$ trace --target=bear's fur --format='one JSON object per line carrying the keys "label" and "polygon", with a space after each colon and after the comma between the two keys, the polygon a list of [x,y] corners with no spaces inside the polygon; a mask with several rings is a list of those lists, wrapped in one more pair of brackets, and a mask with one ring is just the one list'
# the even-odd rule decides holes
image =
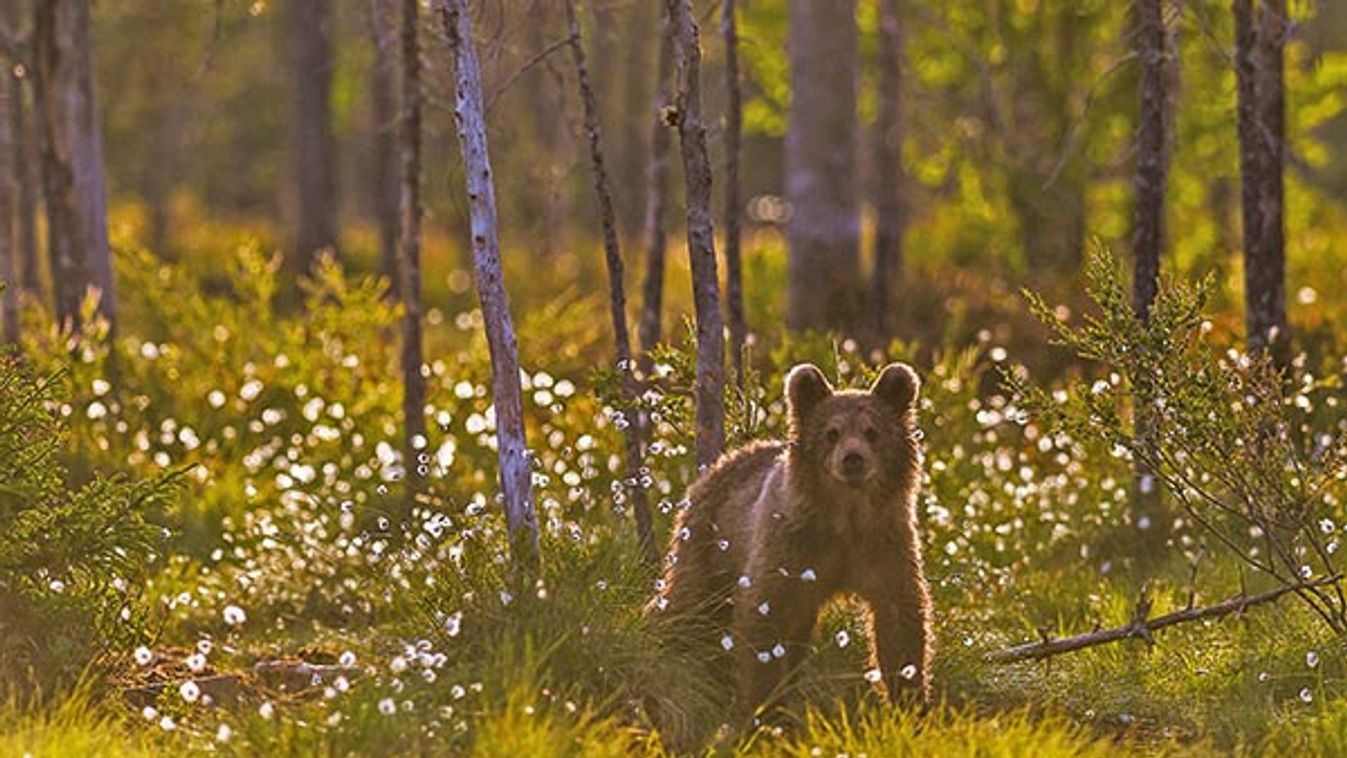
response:
{"label": "bear's fur", "polygon": [[732,641],[741,707],[750,711],[763,704],[808,651],[818,614],[826,602],[840,594],[855,596],[868,606],[871,658],[891,699],[925,701],[929,696],[931,603],[922,563],[914,505],[922,458],[914,420],[920,380],[909,366],[889,364],[868,391],[834,391],[818,368],[807,364],[792,368],[786,381],[790,428],[787,442],[755,442],[724,457],[689,488],[689,504],[675,522],[662,594],[651,605],[696,620],[718,642]]}

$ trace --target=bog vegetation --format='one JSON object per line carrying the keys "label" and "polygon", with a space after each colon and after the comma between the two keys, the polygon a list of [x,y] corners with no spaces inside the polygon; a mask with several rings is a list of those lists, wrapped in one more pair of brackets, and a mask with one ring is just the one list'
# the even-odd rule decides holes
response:
{"label": "bog vegetation", "polygon": [[[328,4],[102,2],[92,7],[111,199],[105,214],[109,275],[84,270],[72,299],[59,228],[84,229],[79,192],[53,193],[48,175],[42,224],[0,240],[6,252],[34,249],[3,272],[8,342],[0,356],[0,755],[666,755],[684,731],[722,755],[1347,755],[1346,57],[1338,7],[1292,4],[1286,48],[1282,314],[1246,303],[1235,14],[1222,3],[1157,4],[1173,82],[1165,110],[1167,241],[1156,285],[1141,302],[1134,216],[1136,18],[1115,3],[858,3],[854,112],[902,126],[896,144],[902,190],[855,214],[855,238],[884,230],[895,249],[860,256],[892,281],[871,291],[798,252],[777,159],[794,92],[783,45],[795,11],[836,12],[829,2],[668,3],[676,34],[653,32],[665,4],[342,3],[328,33],[350,48],[307,48],[287,35],[295,66],[331,66],[321,106],[338,140],[360,145],[360,159],[317,157],[328,176],[293,176],[301,197],[340,174],[371,196],[297,225],[274,210],[285,96],[259,67],[273,23],[293,34],[305,7]],[[778,709],[753,725],[726,723],[732,696],[643,608],[656,593],[664,542],[717,432],[727,447],[786,434],[782,381],[788,368],[809,360],[837,387],[865,387],[888,360],[910,361],[924,378],[918,421],[926,456],[918,507],[937,623],[929,709],[886,703],[866,670],[865,619],[846,602],[824,614],[815,645]],[[740,312],[721,328],[710,193],[698,197],[699,170],[720,181],[725,53],[707,12],[737,23],[745,82],[742,259],[724,274]],[[0,56],[38,56],[89,3],[21,2]],[[396,122],[405,184],[373,182],[378,139]],[[518,425],[527,495],[502,486],[504,424]],[[642,220],[643,167],[688,176]],[[902,109],[882,105],[898,82],[871,73],[875,60],[902,61]],[[492,277],[491,244],[513,328],[476,285]],[[490,238],[475,136],[491,137]],[[1057,654],[1053,644],[1121,628],[1118,640]],[[518,413],[496,412],[502,387],[517,376]],[[355,92],[413,84],[393,103]],[[225,118],[229,109],[260,102],[256,118]],[[686,86],[697,64],[708,104]]]}

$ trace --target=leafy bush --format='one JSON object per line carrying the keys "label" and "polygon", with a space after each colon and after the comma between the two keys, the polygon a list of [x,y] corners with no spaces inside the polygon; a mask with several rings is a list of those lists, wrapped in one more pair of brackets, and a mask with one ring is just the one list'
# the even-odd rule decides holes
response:
{"label": "leafy bush", "polygon": [[120,650],[137,634],[142,617],[136,602],[149,565],[157,556],[159,529],[145,521],[144,512],[169,497],[172,476],[142,482],[117,476],[97,477],[82,486],[71,487],[58,457],[65,434],[56,414],[59,410],[52,397],[60,375],[35,379],[12,353],[0,354],[0,678],[14,686],[34,685],[43,688],[65,684],[104,653]]}
{"label": "leafy bush", "polygon": [[[1347,441],[1340,434],[1342,420],[1335,395],[1337,377],[1319,381],[1297,364],[1282,372],[1267,358],[1230,349],[1222,353],[1207,338],[1209,326],[1202,313],[1206,288],[1164,283],[1147,323],[1135,318],[1116,260],[1099,251],[1090,258],[1086,271],[1089,291],[1100,312],[1078,327],[1071,326],[1039,297],[1030,301],[1061,343],[1101,367],[1108,378],[1073,383],[1064,390],[1051,391],[1029,384],[1023,371],[1007,373],[1012,387],[1057,436],[1099,439],[1121,460],[1143,462],[1185,517],[1179,520],[1178,542],[1194,554],[1199,542],[1213,546],[1228,559],[1238,559],[1257,573],[1284,585],[1341,574],[1335,559],[1347,490]],[[1347,633],[1347,604],[1333,588],[1305,587],[1297,593],[1337,633]],[[1328,408],[1317,420],[1309,415],[1323,397]],[[1146,417],[1151,428],[1139,430],[1138,416]],[[1148,529],[1146,521],[1134,519],[1135,528]]]}

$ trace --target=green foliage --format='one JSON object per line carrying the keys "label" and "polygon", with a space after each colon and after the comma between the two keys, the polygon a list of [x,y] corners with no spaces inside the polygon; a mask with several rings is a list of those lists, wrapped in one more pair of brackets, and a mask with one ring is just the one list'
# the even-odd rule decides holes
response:
{"label": "green foliage", "polygon": [[0,683],[10,686],[49,688],[67,684],[101,654],[122,650],[137,633],[143,618],[137,602],[149,564],[156,559],[158,529],[144,520],[145,512],[164,501],[171,494],[171,475],[141,482],[118,476],[97,477],[82,486],[71,487],[58,457],[64,434],[52,393],[60,375],[36,380],[12,353],[0,353]]}
{"label": "green foliage", "polygon": [[[1316,396],[1338,388],[1337,377],[1321,382],[1298,368],[1283,377],[1267,358],[1234,351],[1218,352],[1207,337],[1209,324],[1202,315],[1205,287],[1192,288],[1166,281],[1146,322],[1135,317],[1116,261],[1102,250],[1091,257],[1086,268],[1087,287],[1099,313],[1086,316],[1083,326],[1071,326],[1039,297],[1030,295],[1031,306],[1055,333],[1058,341],[1087,361],[1099,364],[1108,378],[1077,382],[1054,392],[1029,384],[1022,372],[1008,372],[1009,383],[1030,410],[1038,414],[1055,435],[1101,440],[1121,459],[1143,461],[1198,529],[1195,536],[1278,582],[1287,583],[1340,573],[1334,559],[1347,471],[1347,445],[1338,434],[1339,413],[1327,419],[1297,419],[1292,414],[1313,409]],[[1331,592],[1309,591],[1301,595],[1336,632],[1347,630],[1341,597]],[[1138,403],[1152,426],[1149,434],[1137,430]]]}

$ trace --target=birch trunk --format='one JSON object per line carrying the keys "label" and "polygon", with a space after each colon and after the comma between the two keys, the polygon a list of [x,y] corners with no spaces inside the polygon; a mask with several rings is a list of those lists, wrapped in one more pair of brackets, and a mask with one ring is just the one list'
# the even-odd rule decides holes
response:
{"label": "birch trunk", "polygon": [[699,31],[688,0],[666,0],[673,31],[679,82],[677,93],[676,115],[680,138],[685,184],[688,250],[691,261],[697,353],[695,448],[698,468],[702,471],[716,461],[724,449],[724,340],[711,205],[711,173],[706,144],[706,129],[702,116]]}
{"label": "birch trunk", "polygon": [[538,529],[532,494],[530,464],[526,447],[516,340],[502,274],[495,196],[488,148],[480,69],[472,34],[472,22],[468,0],[438,0],[444,28],[456,65],[455,113],[464,165],[469,207],[473,261],[491,358],[501,482],[513,559],[519,565],[532,569],[539,561]]}
{"label": "birch trunk", "polygon": [[569,38],[584,115],[584,126],[589,145],[596,200],[601,221],[606,270],[609,282],[609,300],[618,366],[622,383],[622,406],[619,410],[628,421],[624,429],[625,447],[625,490],[631,498],[639,545],[643,557],[653,564],[658,558],[653,537],[648,499],[642,482],[643,430],[635,403],[634,365],[626,313],[624,267],[616,225],[616,216],[605,158],[597,105],[573,0],[566,0],[565,7],[569,29]]}

